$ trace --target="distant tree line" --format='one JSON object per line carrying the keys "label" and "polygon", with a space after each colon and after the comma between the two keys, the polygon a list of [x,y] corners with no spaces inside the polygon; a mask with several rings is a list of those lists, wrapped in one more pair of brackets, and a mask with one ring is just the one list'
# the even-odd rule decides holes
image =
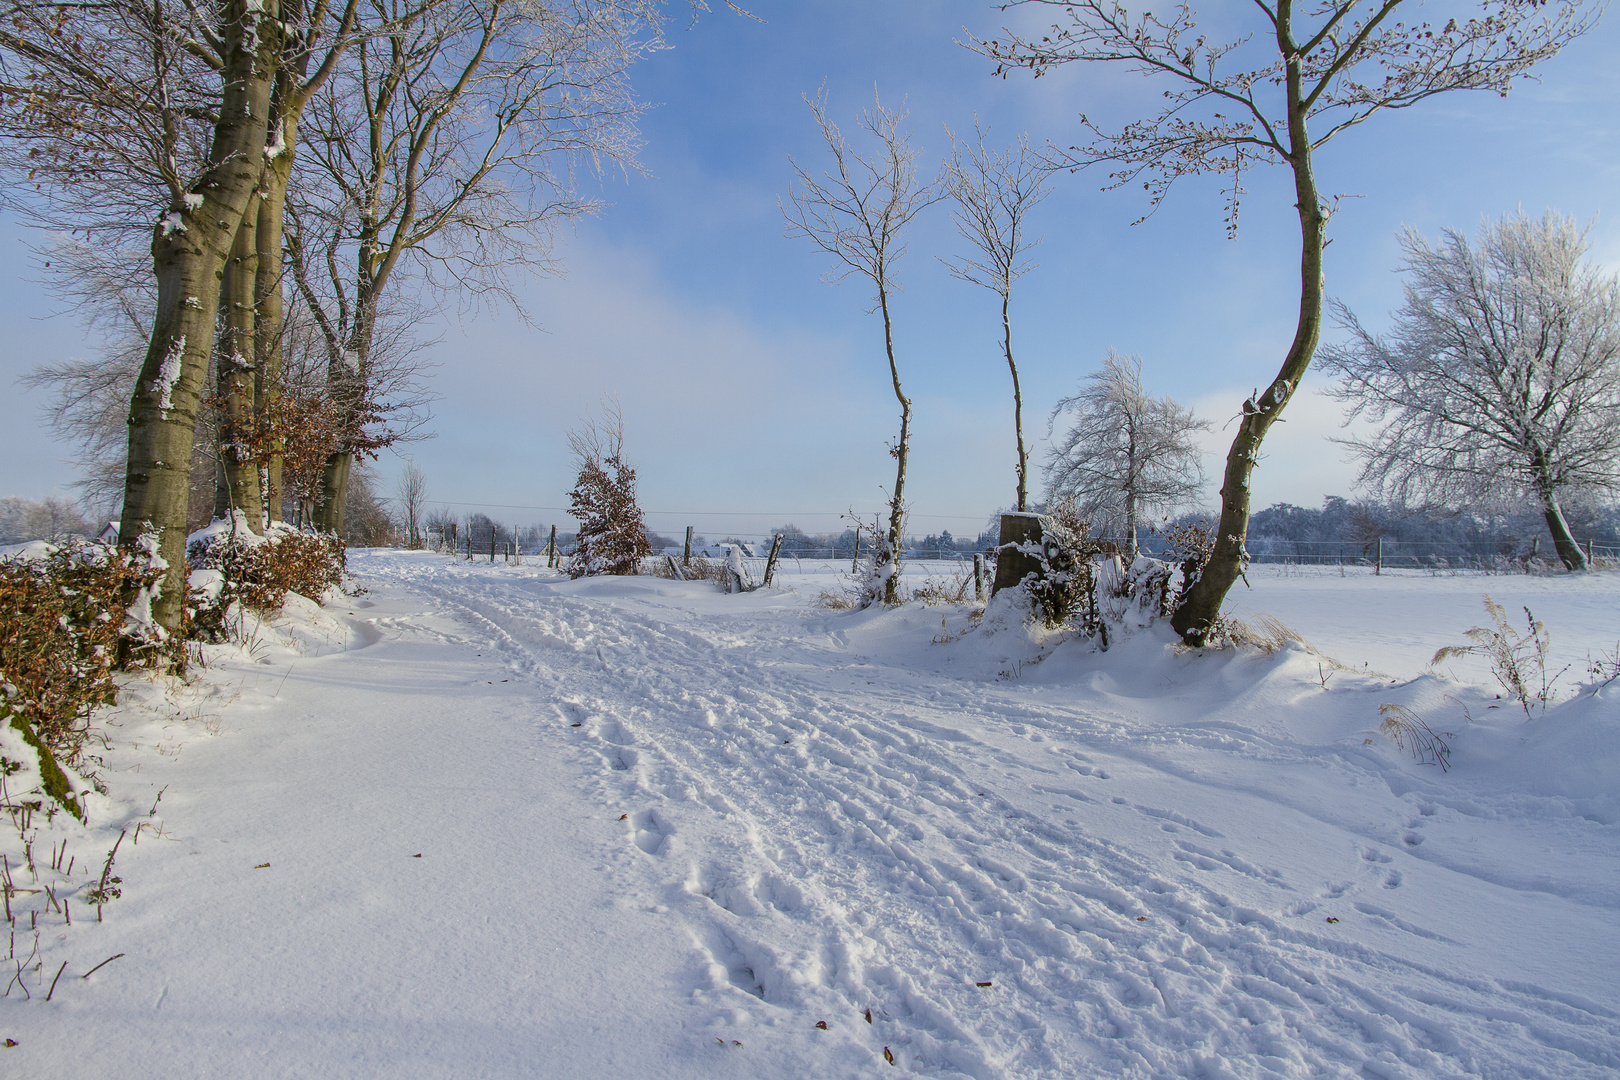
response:
{"label": "distant tree line", "polygon": [[[1554,539],[1538,506],[1528,506],[1517,512],[1485,513],[1445,507],[1412,508],[1396,504],[1329,496],[1318,509],[1279,503],[1253,514],[1246,545],[1250,558],[1261,561],[1328,561],[1376,558],[1380,543],[1386,564],[1429,566],[1482,566],[1539,558],[1548,564],[1558,560]],[[1600,551],[1620,547],[1620,508],[1598,503],[1578,503],[1564,508],[1570,531],[1581,544],[1593,543]],[[1164,546],[1163,536],[1157,532],[1143,537],[1143,549],[1158,553]],[[1177,524],[1214,523],[1208,514],[1188,514],[1176,519]]]}

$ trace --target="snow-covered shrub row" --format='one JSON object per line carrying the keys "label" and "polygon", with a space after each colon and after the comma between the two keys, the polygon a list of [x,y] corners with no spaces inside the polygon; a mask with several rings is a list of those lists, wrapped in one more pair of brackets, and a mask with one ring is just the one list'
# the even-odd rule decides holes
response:
{"label": "snow-covered shrub row", "polygon": [[187,558],[191,569],[188,611],[191,621],[191,636],[218,641],[227,635],[228,614],[234,605],[266,612],[279,611],[289,591],[317,601],[331,588],[341,586],[345,565],[345,544],[335,536],[305,532],[280,524],[272,525],[267,535],[257,535],[238,517],[236,521],[218,520],[188,537]]}
{"label": "snow-covered shrub row", "polygon": [[168,636],[147,617],[153,592],[166,567],[152,545],[140,552],[123,551],[98,543],[75,541],[59,546],[36,541],[0,556],[0,694],[0,726],[13,727],[40,753],[40,772],[48,778],[57,760],[72,767],[82,757],[90,709],[114,699],[113,670],[156,663],[177,664],[181,659],[181,642]]}

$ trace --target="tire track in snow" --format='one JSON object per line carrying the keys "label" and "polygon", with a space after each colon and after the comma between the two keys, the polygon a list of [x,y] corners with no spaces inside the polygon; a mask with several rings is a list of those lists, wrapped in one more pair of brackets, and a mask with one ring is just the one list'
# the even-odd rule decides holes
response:
{"label": "tire track in snow", "polygon": [[[920,1074],[989,1077],[1073,1076],[1078,1069],[1118,1075],[1486,1075],[1541,1061],[1547,1076],[1607,1075],[1620,1064],[1611,1013],[1526,986],[1462,980],[1372,948],[1292,927],[1225,897],[1198,878],[1199,860],[1256,878],[1206,844],[1181,844],[1191,870],[1180,872],[1087,834],[1083,826],[1022,811],[980,786],[988,763],[1027,767],[963,728],[1005,724],[1008,710],[992,690],[958,686],[930,696],[911,672],[884,672],[868,686],[863,674],[810,666],[783,645],[806,620],[789,612],[776,639],[711,618],[692,630],[594,600],[475,578],[418,572],[394,578],[455,608],[526,677],[551,690],[603,767],[594,782],[604,802],[633,804],[626,841],[666,865],[669,894],[712,964],[714,1001],[745,994],[747,1008],[794,1008],[808,1017],[846,1020],[873,1008],[869,1045],[892,1045],[904,1065]],[[1215,840],[1219,833],[1170,811],[1137,807]],[[1252,742],[1252,731],[1218,734]]]}

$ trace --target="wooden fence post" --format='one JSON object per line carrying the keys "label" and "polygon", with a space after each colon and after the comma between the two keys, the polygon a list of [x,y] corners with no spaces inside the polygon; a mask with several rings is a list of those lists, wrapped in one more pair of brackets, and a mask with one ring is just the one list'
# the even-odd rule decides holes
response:
{"label": "wooden fence post", "polygon": [[1375,576],[1381,575],[1383,560],[1382,555],[1383,539],[1380,535],[1376,540],[1376,551]]}
{"label": "wooden fence post", "polygon": [[547,551],[547,568],[555,568],[556,564],[556,527],[554,524],[551,528]]}
{"label": "wooden fence post", "polygon": [[694,527],[688,524],[685,531],[685,547],[682,562],[682,566],[689,566],[691,557],[693,543]]}
{"label": "wooden fence post", "polygon": [[766,566],[763,585],[766,589],[771,586],[778,557],[784,538],[783,534],[777,534],[773,539]]}
{"label": "wooden fence post", "polygon": [[855,541],[854,554],[852,558],[852,574],[858,573],[858,567],[860,551],[860,538],[861,526],[859,521],[855,528]]}
{"label": "wooden fence post", "polygon": [[492,565],[495,561],[495,557],[497,536],[496,535],[497,531],[492,523],[489,550],[489,560]]}
{"label": "wooden fence post", "polygon": [[975,599],[981,602],[984,598],[985,559],[983,553],[975,553],[973,561],[973,570],[975,593]]}

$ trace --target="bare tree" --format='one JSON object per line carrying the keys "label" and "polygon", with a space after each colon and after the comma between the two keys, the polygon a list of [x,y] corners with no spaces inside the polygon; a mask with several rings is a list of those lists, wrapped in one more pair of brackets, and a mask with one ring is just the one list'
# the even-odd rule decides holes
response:
{"label": "bare tree", "polygon": [[1322,349],[1323,365],[1345,379],[1333,392],[1352,405],[1351,417],[1364,415],[1384,425],[1370,438],[1345,440],[1361,460],[1361,483],[1404,502],[1415,497],[1473,506],[1534,501],[1546,523],[1561,561],[1572,571],[1586,568],[1586,557],[1571,535],[1560,503],[1572,496],[1611,495],[1620,490],[1620,278],[1585,262],[1586,232],[1571,219],[1549,211],[1537,222],[1519,214],[1482,229],[1477,246],[1449,229],[1434,247],[1410,228],[1400,238],[1408,280],[1404,302],[1387,337],[1373,336],[1343,304],[1333,307],[1350,340]]}
{"label": "bare tree", "polygon": [[1257,0],[1248,10],[1255,28],[1229,41],[1212,41],[1199,31],[1193,10],[1185,4],[1134,15],[1114,0],[1014,0],[1055,10],[1064,20],[1036,39],[1014,34],[975,45],[1006,70],[1022,66],[1037,76],[1070,62],[1116,63],[1168,82],[1160,110],[1108,133],[1081,117],[1093,140],[1060,157],[1071,168],[1105,165],[1113,187],[1142,183],[1149,193],[1150,214],[1178,178],[1212,172],[1229,179],[1227,228],[1236,231],[1243,172],[1263,163],[1283,163],[1291,169],[1301,237],[1299,313],[1294,339],[1273,382],[1245,403],[1223,474],[1221,513],[1213,553],[1172,616],[1172,624],[1188,643],[1201,645],[1215,628],[1225,596],[1243,569],[1251,499],[1250,480],[1262,439],[1297,390],[1316,349],[1324,310],[1323,257],[1331,205],[1320,192],[1313,156],[1327,142],[1386,110],[1406,108],[1448,90],[1483,89],[1505,94],[1513,82],[1591,26],[1602,7],[1594,0],[1478,0],[1475,17],[1448,20],[1443,26],[1397,20],[1398,11],[1415,0],[1323,0],[1297,12],[1293,0]]}
{"label": "bare tree", "polygon": [[375,401],[372,356],[379,304],[399,276],[415,275],[430,297],[516,302],[509,285],[515,273],[553,270],[551,235],[557,225],[597,209],[573,184],[577,168],[633,167],[639,113],[626,77],[630,65],[657,42],[662,0],[366,0],[359,40],[338,74],[304,112],[307,152],[292,190],[288,242],[297,284],[329,343],[328,393],[345,413],[347,437],[328,458],[316,513],[319,528],[342,532],[343,489],[356,452],[380,437],[365,434],[367,407]]}
{"label": "bare tree", "polygon": [[1077,511],[1100,532],[1120,531],[1127,538],[1128,554],[1133,560],[1138,551],[1138,524],[1148,513],[1171,513],[1198,499],[1204,480],[1200,452],[1193,438],[1210,425],[1168,397],[1153,399],[1142,390],[1140,357],[1125,357],[1109,349],[1101,368],[1087,377],[1081,393],[1059,400],[1050,417],[1049,431],[1061,414],[1073,412],[1074,422],[1050,451],[1045,473],[1049,496],[1074,500]]}
{"label": "bare tree", "polygon": [[1017,459],[1016,510],[1027,511],[1027,452],[1022,429],[1022,400],[1018,371],[1013,353],[1010,314],[1011,284],[1035,266],[1025,255],[1043,240],[1029,235],[1027,216],[1050,193],[1045,184],[1050,172],[1038,154],[1031,150],[1026,133],[1008,151],[994,152],[985,146],[985,133],[975,122],[975,142],[964,147],[951,133],[952,151],[944,166],[944,188],[956,205],[956,221],[960,234],[978,250],[978,256],[942,260],[956,278],[994,291],[1001,300],[1002,350],[1012,378]]}
{"label": "bare tree", "polygon": [[890,298],[901,287],[892,269],[907,250],[902,235],[915,216],[941,196],[934,184],[918,180],[915,163],[918,156],[902,126],[908,112],[884,108],[879,100],[861,114],[858,127],[878,142],[877,152],[869,155],[850,149],[839,126],[827,115],[825,91],[806,101],[833,158],[833,168],[817,177],[794,161],[796,180],[783,207],[788,236],[806,238],[835,260],[824,280],[835,284],[856,273],[866,278],[874,287],[874,309],[882,314],[886,355],[894,394],[901,411],[899,437],[889,448],[897,469],[889,507],[887,560],[875,566],[874,573],[883,583],[883,601],[891,605],[899,602],[899,554],[903,547],[904,491],[908,459],[912,401],[903,392],[894,349]]}
{"label": "bare tree", "polygon": [[408,547],[415,549],[422,547],[421,519],[427,496],[427,485],[425,472],[413,461],[407,461],[398,479],[396,487],[396,500],[402,519]]}

